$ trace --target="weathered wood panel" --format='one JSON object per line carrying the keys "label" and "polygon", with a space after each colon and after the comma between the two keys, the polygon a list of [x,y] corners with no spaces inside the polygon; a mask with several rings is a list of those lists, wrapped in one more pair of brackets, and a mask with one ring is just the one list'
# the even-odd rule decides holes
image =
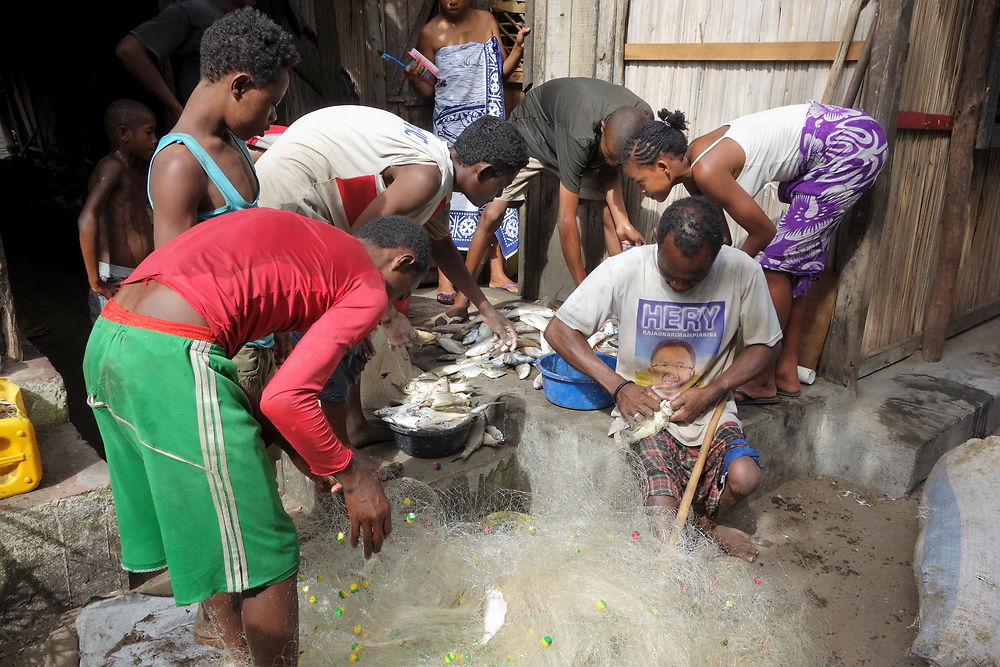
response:
{"label": "weathered wood panel", "polygon": [[[893,147],[894,166],[891,175],[891,195],[885,218],[883,236],[875,261],[876,273],[870,285],[872,292],[862,348],[865,357],[879,357],[883,366],[898,360],[915,351],[912,345],[897,345],[922,331],[926,303],[932,288],[933,259],[938,255],[939,221],[945,197],[944,180],[951,137],[947,132],[901,130]],[[963,52],[973,0],[916,0],[907,59],[902,81],[900,109],[943,114],[951,114],[961,67],[959,55]],[[964,306],[956,306],[956,314],[983,304],[970,302],[966,297],[971,286],[966,281],[956,297]],[[984,247],[964,253],[963,263],[975,265]],[[993,171],[998,166],[980,159],[978,168]],[[998,174],[989,177],[984,173],[980,182],[995,184]],[[977,275],[974,280],[989,280],[989,276]],[[887,350],[896,350],[895,354],[881,354]],[[865,369],[874,370],[873,364],[866,364]]]}

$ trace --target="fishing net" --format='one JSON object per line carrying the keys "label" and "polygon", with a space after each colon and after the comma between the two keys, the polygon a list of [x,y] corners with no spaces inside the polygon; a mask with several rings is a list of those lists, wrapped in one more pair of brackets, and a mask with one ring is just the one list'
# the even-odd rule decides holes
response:
{"label": "fishing net", "polygon": [[813,653],[801,616],[802,605],[779,582],[757,578],[754,566],[725,555],[693,530],[673,549],[654,537],[642,503],[642,482],[627,451],[603,440],[554,449],[541,442],[522,442],[517,451],[518,464],[526,473],[532,492],[487,488],[476,474],[440,491],[407,477],[387,483],[386,490],[393,507],[393,532],[379,555],[366,562],[349,545],[349,525],[343,507],[331,496],[303,528],[303,563],[299,582],[302,665],[324,665],[363,662],[382,666],[463,663],[474,665],[734,665],[807,665]]}

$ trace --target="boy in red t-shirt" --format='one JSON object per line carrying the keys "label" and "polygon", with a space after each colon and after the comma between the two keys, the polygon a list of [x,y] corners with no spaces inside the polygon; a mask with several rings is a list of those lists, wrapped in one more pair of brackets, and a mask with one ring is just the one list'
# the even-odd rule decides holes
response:
{"label": "boy in red t-shirt", "polygon": [[200,225],[152,253],[131,275],[96,321],[84,359],[85,387],[105,444],[121,538],[122,564],[129,571],[146,572],[169,567],[176,604],[201,603],[226,648],[235,655],[250,655],[255,665],[294,664],[297,653],[297,598],[295,589],[299,552],[295,528],[281,504],[253,406],[239,385],[231,358],[245,340],[271,332],[297,330],[306,332],[264,391],[259,410],[303,458],[317,479],[342,487],[350,521],[352,547],[362,538],[365,558],[378,551],[391,530],[390,507],[379,482],[337,438],[319,405],[317,394],[346,351],[368,335],[384,317],[390,299],[406,296],[429,266],[430,243],[419,224],[397,215],[374,219],[353,237],[328,225],[287,211],[251,209],[221,216]]}

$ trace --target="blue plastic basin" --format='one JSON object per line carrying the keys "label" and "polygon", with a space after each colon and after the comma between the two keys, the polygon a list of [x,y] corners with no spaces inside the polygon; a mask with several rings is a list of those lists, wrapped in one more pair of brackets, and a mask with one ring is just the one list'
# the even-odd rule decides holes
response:
{"label": "blue plastic basin", "polygon": [[[546,400],[561,407],[579,410],[592,410],[605,408],[613,404],[613,396],[588,376],[575,369],[556,353],[550,353],[539,358],[536,363],[543,378],[543,389]],[[616,365],[615,357],[597,352],[598,357],[610,368],[614,369]]]}

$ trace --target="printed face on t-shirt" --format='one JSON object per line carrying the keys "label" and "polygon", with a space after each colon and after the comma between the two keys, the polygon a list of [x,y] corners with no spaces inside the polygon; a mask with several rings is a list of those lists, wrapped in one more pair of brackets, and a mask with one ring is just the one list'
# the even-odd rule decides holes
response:
{"label": "printed face on t-shirt", "polygon": [[715,358],[719,353],[725,330],[726,301],[695,302],[690,303],[651,299],[639,299],[636,308],[634,355],[636,367],[635,379],[639,384],[654,386],[666,397],[671,397],[687,387],[697,385],[709,361]]}
{"label": "printed face on t-shirt", "polygon": [[680,339],[663,339],[654,349],[650,362],[649,373],[653,387],[664,398],[672,398],[678,394],[693,377],[695,368],[695,361],[693,349],[688,343]]}

